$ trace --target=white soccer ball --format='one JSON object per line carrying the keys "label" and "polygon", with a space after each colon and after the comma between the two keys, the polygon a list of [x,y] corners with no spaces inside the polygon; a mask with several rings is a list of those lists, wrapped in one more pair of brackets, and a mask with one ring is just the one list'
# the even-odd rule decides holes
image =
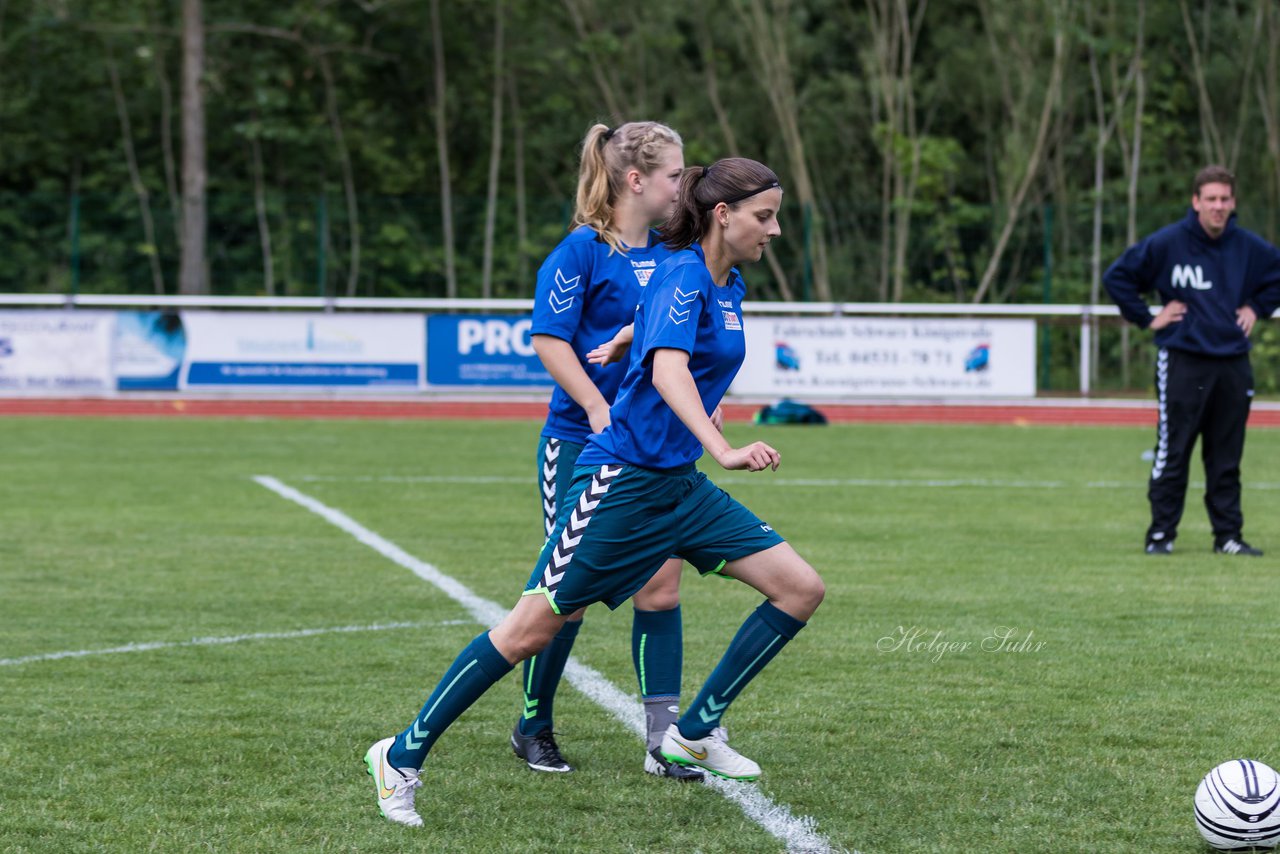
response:
{"label": "white soccer ball", "polygon": [[1275,848],[1280,841],[1280,776],[1270,767],[1256,760],[1240,759],[1223,763],[1209,772],[1200,783],[1195,796],[1195,818],[1198,830],[1211,847],[1222,851]]}

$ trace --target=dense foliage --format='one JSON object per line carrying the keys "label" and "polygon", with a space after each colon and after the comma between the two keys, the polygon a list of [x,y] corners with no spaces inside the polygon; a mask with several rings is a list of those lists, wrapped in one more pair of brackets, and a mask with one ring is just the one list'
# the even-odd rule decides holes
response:
{"label": "dense foliage", "polygon": [[[207,289],[215,293],[528,296],[538,260],[563,232],[571,204],[579,139],[591,122],[654,116],[682,131],[690,164],[737,152],[772,164],[788,188],[783,238],[751,279],[762,295],[797,299],[948,301],[1092,301],[1097,273],[1130,239],[1182,214],[1194,170],[1208,161],[1224,162],[1241,176],[1241,222],[1274,240],[1280,231],[1280,7],[1272,0],[666,0],[629,5],[590,0],[321,0],[294,3],[224,0],[203,8],[208,196]],[[0,0],[0,291],[177,292],[181,249],[183,0]]]}

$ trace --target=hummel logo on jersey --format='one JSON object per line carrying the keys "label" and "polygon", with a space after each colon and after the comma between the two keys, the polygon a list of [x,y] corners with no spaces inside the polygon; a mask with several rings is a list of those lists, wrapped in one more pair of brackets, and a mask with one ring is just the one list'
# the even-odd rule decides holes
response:
{"label": "hummel logo on jersey", "polygon": [[1207,290],[1212,288],[1213,282],[1203,280],[1203,271],[1201,265],[1174,265],[1172,272],[1171,284],[1175,288],[1183,288],[1188,287],[1198,290]]}
{"label": "hummel logo on jersey", "polygon": [[561,270],[557,268],[554,281],[554,286],[549,297],[549,302],[553,311],[557,314],[564,312],[573,305],[575,296],[569,292],[577,289],[581,276],[576,276],[571,279],[566,279]]}
{"label": "hummel logo on jersey", "polygon": [[575,290],[578,286],[581,276],[576,276],[572,279],[566,279],[561,270],[557,268],[555,276],[555,285],[557,289],[564,293]]}
{"label": "hummel logo on jersey", "polygon": [[[683,291],[677,286],[674,292],[674,301],[681,306],[687,305],[697,299],[699,292],[695,291],[687,293]],[[669,310],[670,319],[677,325],[682,324],[688,320],[690,315],[690,309],[679,311],[673,304]]]}

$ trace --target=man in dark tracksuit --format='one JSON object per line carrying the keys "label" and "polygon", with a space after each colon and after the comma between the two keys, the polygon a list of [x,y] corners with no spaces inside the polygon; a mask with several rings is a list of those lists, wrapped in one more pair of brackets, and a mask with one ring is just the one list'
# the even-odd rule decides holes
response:
{"label": "man in dark tracksuit", "polygon": [[[1144,541],[1147,555],[1170,554],[1184,507],[1191,457],[1197,437],[1201,438],[1206,482],[1205,503],[1213,530],[1215,552],[1236,555],[1262,555],[1242,538],[1240,464],[1253,389],[1248,337],[1258,317],[1269,317],[1280,304],[1280,250],[1235,223],[1235,177],[1223,167],[1209,166],[1196,175],[1191,211],[1183,221],[1164,227],[1127,250],[1104,274],[1104,284],[1126,319],[1140,327],[1153,329],[1157,346],[1156,379],[1159,418],[1156,449],[1148,490],[1152,520]],[[1155,289],[1164,307],[1154,318],[1141,293]]]}

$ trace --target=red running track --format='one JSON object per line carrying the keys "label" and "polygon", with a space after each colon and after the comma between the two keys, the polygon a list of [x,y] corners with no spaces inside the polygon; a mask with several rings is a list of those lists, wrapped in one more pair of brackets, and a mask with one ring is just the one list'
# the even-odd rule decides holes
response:
{"label": "red running track", "polygon": [[[81,417],[144,417],[331,419],[542,419],[547,411],[545,401],[459,400],[246,399],[194,398],[0,398],[0,416]],[[1057,425],[1062,426],[1155,426],[1156,414],[1153,404],[1112,405],[1076,402],[1009,404],[900,404],[866,403],[814,404],[832,423]],[[1250,417],[1251,427],[1280,427],[1280,408],[1255,406]],[[726,404],[726,419],[746,423],[761,404]]]}

